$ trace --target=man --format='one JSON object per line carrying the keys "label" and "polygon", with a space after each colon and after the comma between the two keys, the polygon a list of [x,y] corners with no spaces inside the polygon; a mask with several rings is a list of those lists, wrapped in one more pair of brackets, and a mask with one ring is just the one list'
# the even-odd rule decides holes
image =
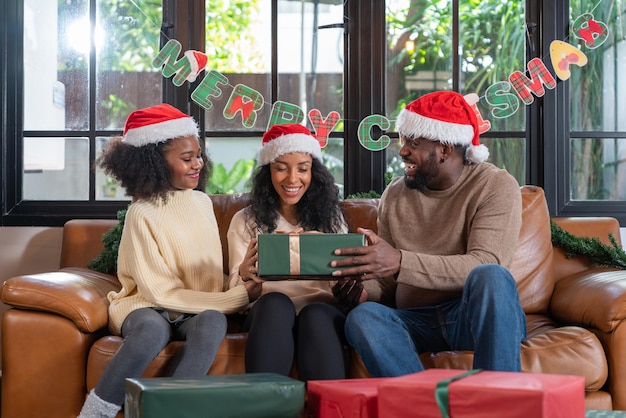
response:
{"label": "man", "polygon": [[[410,103],[398,116],[397,127],[402,145],[399,153],[405,165],[404,179],[395,179],[384,191],[379,205],[378,235],[369,230],[360,229],[367,237],[369,246],[339,249],[336,254],[348,257],[332,262],[333,267],[342,267],[333,274],[342,278],[334,291],[358,305],[349,314],[346,321],[346,338],[362,358],[369,372],[375,377],[398,376],[423,370],[418,353],[451,350],[474,350],[474,368],[503,371],[520,371],[520,344],[526,335],[525,316],[521,307],[515,281],[506,268],[512,258],[521,226],[521,195],[518,183],[510,174],[485,161],[490,153],[480,142],[476,115],[461,94],[448,91],[427,94]],[[361,280],[382,279],[392,276],[396,280],[395,308],[367,300],[367,291],[359,281],[348,276],[361,276]]]}

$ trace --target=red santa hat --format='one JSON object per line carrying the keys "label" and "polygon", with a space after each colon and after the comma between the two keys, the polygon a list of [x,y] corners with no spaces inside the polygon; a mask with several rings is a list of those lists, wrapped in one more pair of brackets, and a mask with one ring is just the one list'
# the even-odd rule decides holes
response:
{"label": "red santa hat", "polygon": [[262,143],[262,147],[259,152],[258,161],[260,165],[264,165],[273,162],[279,157],[286,154],[297,152],[308,153],[321,162],[322,158],[321,148],[319,142],[306,127],[298,124],[286,124],[282,125],[273,125],[263,136]]}
{"label": "red santa hat", "polygon": [[186,78],[187,81],[191,83],[195,81],[198,75],[205,69],[207,62],[207,55],[199,51],[192,50],[188,50],[183,54],[188,60],[190,64],[191,68],[191,72]]}
{"label": "red santa hat", "polygon": [[175,138],[190,136],[198,136],[198,126],[192,117],[182,112],[176,108],[168,104],[161,104],[134,111],[128,116],[123,133],[122,142],[138,147],[149,144],[157,144]]}
{"label": "red santa hat", "polygon": [[440,91],[424,95],[410,103],[401,111],[397,119],[396,128],[400,135],[415,138],[424,138],[450,145],[462,145],[467,146],[466,157],[471,163],[481,163],[487,160],[489,153],[488,149],[480,143],[478,122],[474,111],[461,94],[451,91]]}

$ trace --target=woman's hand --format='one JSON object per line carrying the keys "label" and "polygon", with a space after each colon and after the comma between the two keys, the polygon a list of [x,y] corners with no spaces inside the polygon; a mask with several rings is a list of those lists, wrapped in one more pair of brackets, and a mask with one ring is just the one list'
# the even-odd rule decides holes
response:
{"label": "woman's hand", "polygon": [[243,262],[239,265],[239,275],[244,282],[249,282],[247,281],[258,279],[257,272],[258,274],[257,262],[258,258],[257,243],[257,239],[253,238],[250,242],[247,249]]}
{"label": "woman's hand", "polygon": [[360,277],[348,277],[339,279],[332,289],[333,294],[340,304],[348,309],[351,309],[364,302],[367,300],[367,292],[364,288]]}

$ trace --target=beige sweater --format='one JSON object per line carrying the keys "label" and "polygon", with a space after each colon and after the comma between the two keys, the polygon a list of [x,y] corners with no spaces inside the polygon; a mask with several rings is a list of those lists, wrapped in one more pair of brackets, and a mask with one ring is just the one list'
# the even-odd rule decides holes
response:
{"label": "beige sweater", "polygon": [[109,306],[109,327],[113,333],[119,334],[124,319],[133,310],[145,307],[160,307],[170,312],[172,319],[182,313],[197,313],[211,309],[226,313],[238,312],[249,303],[246,287],[238,286],[224,292],[222,249],[212,203],[207,195],[199,191],[185,190],[171,193],[167,202],[138,201],[131,204],[127,212],[118,255],[118,277],[122,285],[122,290],[108,294]]}
{"label": "beige sweater", "polygon": [[492,263],[508,267],[513,255],[521,226],[521,193],[517,181],[507,172],[487,163],[475,165],[465,165],[459,180],[450,189],[439,191],[407,189],[402,178],[394,180],[383,193],[379,208],[378,228],[380,236],[403,253],[400,270],[397,277],[396,304],[399,308],[431,305],[459,296],[470,271],[478,265]]}

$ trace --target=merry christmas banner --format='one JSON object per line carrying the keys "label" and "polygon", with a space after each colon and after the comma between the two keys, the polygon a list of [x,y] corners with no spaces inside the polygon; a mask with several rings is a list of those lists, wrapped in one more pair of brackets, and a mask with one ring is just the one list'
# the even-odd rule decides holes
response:
{"label": "merry christmas banner", "polygon": [[[534,97],[542,97],[545,93],[545,89],[554,89],[557,83],[556,79],[565,80],[570,79],[572,66],[583,67],[588,63],[587,55],[575,46],[564,41],[554,40],[550,44],[549,58],[555,73],[549,71],[542,58],[532,58],[524,71],[517,70],[510,74],[507,79],[490,85],[481,98],[475,93],[466,94],[465,98],[475,111],[479,124],[481,134],[491,129],[491,123],[482,116],[477,105],[482,99],[489,110],[489,117],[498,119],[510,117],[523,105],[531,105],[534,101]],[[266,103],[261,93],[243,84],[238,84],[231,88],[228,78],[218,71],[209,70],[191,94],[192,100],[207,111],[212,111],[215,106],[212,102],[222,97],[227,88],[232,90],[223,111],[223,116],[228,120],[240,119],[242,126],[249,129],[255,126],[258,113]],[[169,40],[153,60],[153,65],[159,69],[165,78],[172,77],[173,85],[180,86],[186,82],[194,82],[201,73],[206,70],[208,58],[203,52],[190,50],[184,52],[181,57],[182,45],[176,40]],[[609,29],[605,23],[595,20],[592,14],[586,13],[577,18],[572,25],[573,36],[582,41],[587,49],[595,49],[602,45],[609,35]],[[375,125],[384,132],[390,130],[391,122],[386,116],[374,114],[361,119],[358,129],[358,139],[363,147],[371,151],[379,151],[388,147],[390,140],[389,135],[383,135],[376,139],[372,138],[372,129]],[[311,109],[308,113],[307,117],[322,148],[326,146],[329,136],[341,119],[339,112],[333,111],[325,116],[317,109]],[[302,124],[305,118],[305,114],[302,108],[294,104],[282,101],[273,102],[267,129],[274,124],[297,123]]]}

